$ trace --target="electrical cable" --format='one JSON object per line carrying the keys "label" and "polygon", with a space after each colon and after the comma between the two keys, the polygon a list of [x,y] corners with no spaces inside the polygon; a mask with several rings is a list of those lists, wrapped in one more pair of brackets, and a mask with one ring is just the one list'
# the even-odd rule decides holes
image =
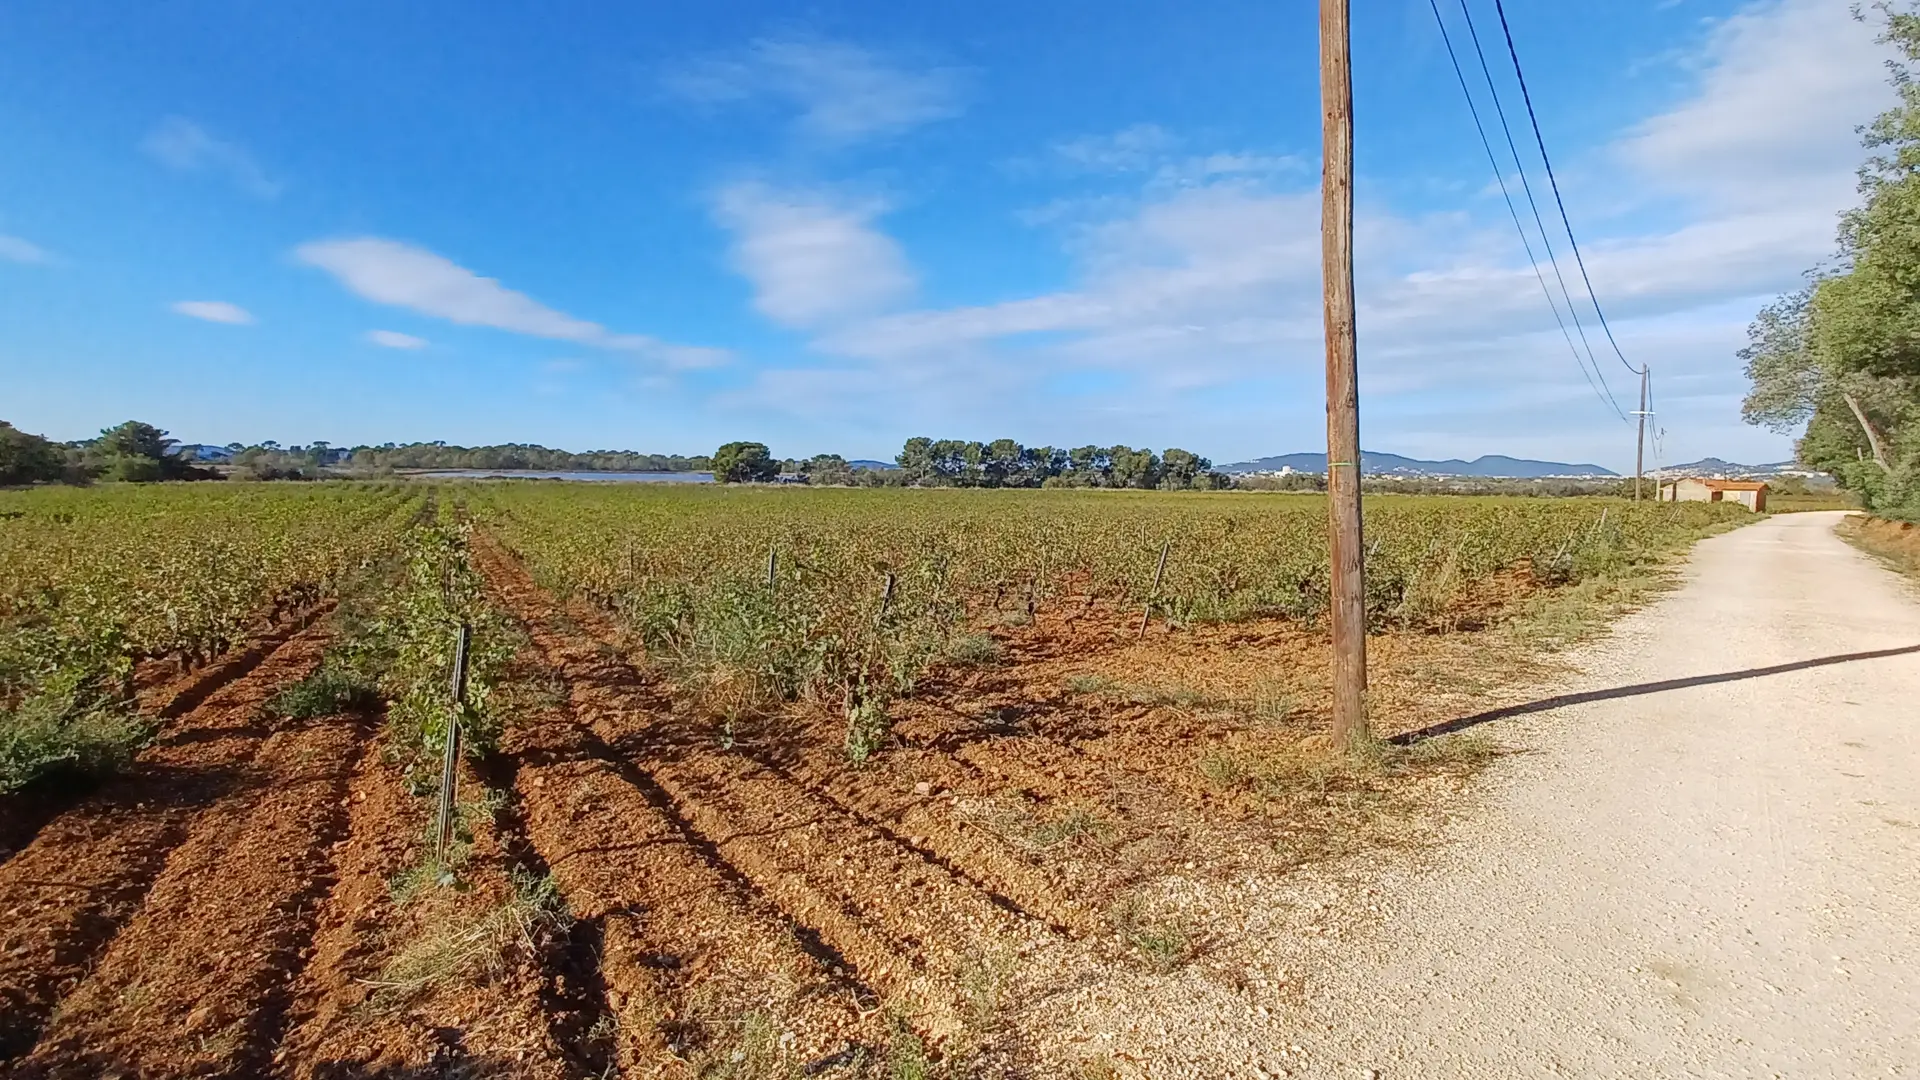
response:
{"label": "electrical cable", "polygon": [[[1592,390],[1626,422],[1627,418],[1609,392],[1604,392],[1595,381],[1596,370],[1590,374],[1588,367],[1591,357],[1591,348],[1587,358],[1582,357],[1538,262],[1527,232],[1519,216],[1501,167],[1455,51],[1436,0],[1430,0],[1431,7],[1481,142],[1532,268],[1579,369]],[[1571,315],[1571,298],[1569,294],[1569,311]],[[1542,226],[1543,242],[1546,234]],[[1538,222],[1537,207],[1534,215]],[[1566,291],[1563,279],[1561,288]]]}
{"label": "electrical cable", "polygon": [[1608,403],[1623,422],[1631,423],[1607,384],[1564,276],[1558,263],[1551,239],[1539,210],[1524,163],[1511,132],[1511,128],[1480,39],[1467,0],[1458,0],[1485,82],[1528,203],[1571,318]]}
{"label": "electrical cable", "polygon": [[1505,12],[1502,0],[1494,0],[1508,50],[1555,199],[1583,280],[1596,314],[1609,342],[1620,362],[1630,371],[1640,375],[1640,371],[1627,361],[1612,333],[1593,287],[1570,222],[1544,142]]}

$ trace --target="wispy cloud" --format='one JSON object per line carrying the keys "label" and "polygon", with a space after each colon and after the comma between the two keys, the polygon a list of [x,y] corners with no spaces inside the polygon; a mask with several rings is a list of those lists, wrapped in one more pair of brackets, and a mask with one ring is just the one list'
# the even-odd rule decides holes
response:
{"label": "wispy cloud", "polygon": [[1623,162],[1668,190],[1699,196],[1715,205],[1782,207],[1811,200],[1821,214],[1852,194],[1855,167],[1863,154],[1855,127],[1891,104],[1883,61],[1889,54],[1875,42],[1875,26],[1851,17],[1845,0],[1779,0],[1752,6],[1716,24],[1706,44],[1689,62],[1700,71],[1697,92],[1677,107],[1644,121],[1617,145]]}
{"label": "wispy cloud", "polygon": [[0,259],[22,264],[46,264],[52,262],[51,257],[45,250],[26,240],[15,236],[0,234]]}
{"label": "wispy cloud", "polygon": [[1161,162],[1179,147],[1181,140],[1168,130],[1156,124],[1143,123],[1132,125],[1112,133],[1083,135],[1054,142],[1050,148],[1054,156],[1069,165],[1093,171],[1142,171]]}
{"label": "wispy cloud", "polygon": [[237,144],[217,138],[192,121],[178,116],[169,116],[158,124],[142,142],[142,150],[168,167],[180,172],[214,173],[222,176],[248,194],[261,199],[274,199],[283,190],[284,184],[271,178],[249,153]]}
{"label": "wispy cloud", "polygon": [[[1140,197],[1163,197],[1178,190],[1205,187],[1225,180],[1257,186],[1306,175],[1307,162],[1297,155],[1255,150],[1197,149],[1192,140],[1154,123],[1139,123],[1111,132],[1081,135],[1052,142],[1043,156],[1015,159],[1003,165],[1011,175],[1110,181],[1095,192],[1061,196],[1017,213],[1019,219],[1030,225],[1085,225],[1139,204]],[[1116,185],[1138,185],[1134,196],[1116,194]]]}
{"label": "wispy cloud", "polygon": [[179,301],[170,306],[175,313],[200,320],[231,325],[250,325],[256,321],[250,312],[239,306],[226,301]]}
{"label": "wispy cloud", "polygon": [[734,235],[730,261],[755,286],[755,308],[772,320],[791,327],[813,327],[884,309],[909,297],[916,280],[899,245],[871,224],[886,207],[876,201],[848,201],[817,191],[780,190],[760,183],[742,182],[721,189],[713,203],[717,220]]}
{"label": "wispy cloud", "polygon": [[343,287],[368,301],[402,308],[465,326],[479,326],[542,338],[567,341],[626,353],[675,369],[714,367],[730,359],[723,350],[673,344],[646,335],[614,333],[601,325],[562,313],[431,251],[387,238],[362,237],[308,242],[294,249],[295,260],[330,273]]}
{"label": "wispy cloud", "polygon": [[913,67],[900,60],[851,43],[805,36],[758,39],[738,53],[704,58],[667,71],[661,80],[668,93],[704,105],[725,105],[763,98],[781,99],[799,110],[795,125],[802,135],[828,143],[843,144],[896,135],[927,123],[955,116],[962,112],[966,80],[963,71],[950,67]]}
{"label": "wispy cloud", "polygon": [[369,330],[365,337],[369,343],[386,348],[406,350],[416,350],[425,348],[429,344],[426,339],[401,332],[382,329]]}

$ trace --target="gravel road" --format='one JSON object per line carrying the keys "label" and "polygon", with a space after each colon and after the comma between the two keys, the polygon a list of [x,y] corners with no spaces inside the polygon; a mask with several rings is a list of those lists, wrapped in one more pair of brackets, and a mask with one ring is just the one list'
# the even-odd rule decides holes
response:
{"label": "gravel road", "polygon": [[1920,1077],[1920,605],[1909,585],[1833,536],[1839,513],[1779,516],[1699,544],[1681,589],[1632,617],[1576,662],[1585,673],[1567,692],[1608,691],[1597,699],[1483,725],[1501,743],[1527,751],[1496,766],[1485,806],[1454,828],[1454,841],[1423,869],[1386,880],[1383,916],[1307,988],[1292,1074],[1336,1077]]}

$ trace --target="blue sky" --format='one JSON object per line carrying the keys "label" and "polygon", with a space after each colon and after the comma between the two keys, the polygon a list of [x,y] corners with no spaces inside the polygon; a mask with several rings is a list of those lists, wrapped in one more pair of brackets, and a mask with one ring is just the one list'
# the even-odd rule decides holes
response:
{"label": "blue sky", "polygon": [[[1186,447],[1223,461],[1323,446],[1315,5],[1306,1],[870,3],[524,4],[69,0],[0,10],[0,419],[65,439],[135,416],[191,441],[506,442],[700,453],[734,437],[767,440],[777,453],[890,457],[910,434]],[[1593,280],[1628,360],[1652,365],[1663,460],[1785,458],[1790,440],[1739,424],[1739,346],[1752,311],[1831,251],[1835,214],[1852,202],[1858,125],[1889,103],[1879,49],[1842,0],[1626,0],[1601,4],[1509,0],[1508,12]],[[1354,0],[1363,438],[1369,448],[1433,457],[1503,453],[1631,467],[1631,431],[1583,378],[1524,257],[1424,0]],[[1625,409],[1634,380],[1603,345],[1600,364]],[[1483,37],[1498,33],[1490,0],[1469,0]],[[1458,0],[1444,2],[1453,33],[1464,39]]]}

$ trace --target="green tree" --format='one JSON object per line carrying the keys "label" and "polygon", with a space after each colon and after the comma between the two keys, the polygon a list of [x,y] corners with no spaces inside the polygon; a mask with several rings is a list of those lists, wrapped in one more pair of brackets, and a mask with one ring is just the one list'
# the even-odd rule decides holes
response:
{"label": "green tree", "polygon": [[168,437],[168,433],[152,425],[136,421],[129,421],[112,428],[104,429],[95,445],[96,451],[106,456],[146,458],[156,460],[170,456],[178,442]]}
{"label": "green tree", "polygon": [[1110,486],[1129,488],[1153,488],[1159,483],[1160,460],[1149,448],[1136,450],[1122,445],[1117,445],[1106,451],[1110,464],[1108,477]]}
{"label": "green tree", "polygon": [[1107,477],[1111,464],[1106,448],[1088,445],[1075,448],[1068,452],[1069,471],[1066,475],[1068,482],[1075,486],[1096,487],[1106,486]]}
{"label": "green tree", "polygon": [[759,442],[730,442],[720,447],[711,457],[714,480],[725,483],[768,482],[777,478],[781,467],[780,462],[772,457],[768,447]]}
{"label": "green tree", "polygon": [[86,452],[87,465],[106,479],[133,482],[152,482],[166,480],[212,478],[215,474],[197,469],[175,454],[176,440],[171,439],[166,431],[142,422],[129,421],[103,431]]}
{"label": "green tree", "polygon": [[1173,490],[1210,489],[1214,486],[1211,460],[1180,448],[1169,448],[1161,456],[1160,487]]}
{"label": "green tree", "polygon": [[802,463],[800,471],[806,474],[809,484],[846,486],[856,483],[855,471],[840,454],[820,454]]}
{"label": "green tree", "polygon": [[1026,451],[1016,440],[1001,438],[985,446],[981,459],[982,483],[989,487],[1016,486],[1020,483],[1022,475],[1022,460]]}
{"label": "green tree", "polygon": [[901,452],[894,459],[901,471],[903,484],[913,485],[926,483],[933,473],[932,439],[925,437],[914,437],[907,439]]}
{"label": "green tree", "polygon": [[65,470],[64,455],[59,447],[43,437],[21,431],[9,423],[0,420],[0,486],[21,485],[62,480]]}

